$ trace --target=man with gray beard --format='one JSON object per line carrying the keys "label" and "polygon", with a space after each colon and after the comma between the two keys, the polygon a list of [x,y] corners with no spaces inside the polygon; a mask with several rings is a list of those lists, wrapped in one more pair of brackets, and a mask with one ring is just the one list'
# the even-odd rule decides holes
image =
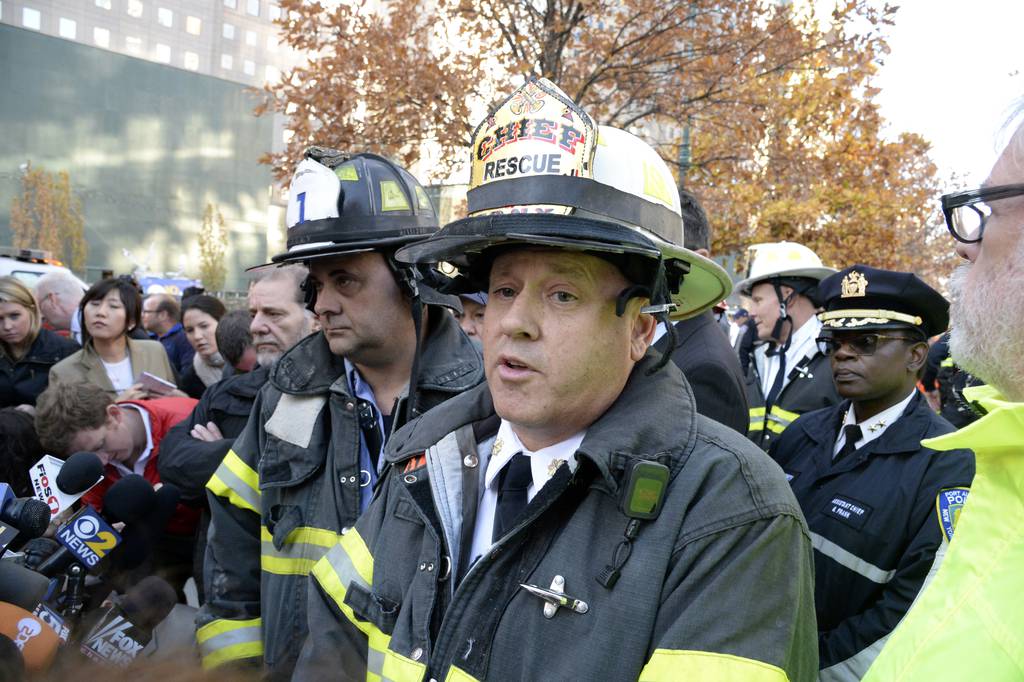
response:
{"label": "man with gray beard", "polygon": [[[312,332],[314,321],[312,312],[306,309],[301,286],[309,272],[301,264],[282,267],[266,268],[256,271],[249,292],[250,331],[258,365],[251,371],[229,377],[214,384],[207,389],[189,417],[172,428],[162,441],[159,468],[162,481],[179,487],[184,501],[198,505],[205,503],[205,485],[224,458],[235,439],[246,425],[257,394],[268,379],[271,368],[284,353]],[[194,575],[201,598],[203,587],[202,571],[210,513],[204,508],[197,534],[194,554]]]}
{"label": "man with gray beard", "polygon": [[173,428],[164,439],[161,452],[160,469],[162,480],[176,485],[182,492],[183,499],[198,503],[205,501],[205,486],[248,420],[255,396],[266,382],[271,368],[283,354],[312,331],[313,315],[305,306],[301,285],[309,272],[303,265],[291,265],[283,267],[267,268],[256,275],[249,291],[250,332],[259,365],[250,372],[230,377],[209,387],[189,418]]}
{"label": "man with gray beard", "polygon": [[[958,679],[1007,680],[1024,678],[1024,611],[1019,606],[1024,587],[1024,404],[1024,344],[1019,333],[1024,320],[1024,301],[1018,292],[1024,276],[1024,100],[1014,116],[1018,126],[981,189],[944,195],[942,205],[948,228],[957,241],[956,252],[967,261],[957,269],[951,282],[952,306],[951,356],[957,363],[989,384],[966,389],[965,396],[983,417],[953,434],[923,441],[923,445],[942,452],[961,447],[975,450],[976,474],[968,501],[950,499],[936,506],[940,519],[957,523],[955,537],[938,572],[926,580],[926,587],[864,678],[875,681]],[[998,300],[1000,315],[989,312]]]}

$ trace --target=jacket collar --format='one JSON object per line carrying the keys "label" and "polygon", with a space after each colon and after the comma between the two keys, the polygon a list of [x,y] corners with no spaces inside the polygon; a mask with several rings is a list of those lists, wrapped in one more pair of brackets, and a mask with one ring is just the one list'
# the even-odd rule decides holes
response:
{"label": "jacket collar", "polygon": [[268,380],[270,369],[260,366],[258,366],[249,372],[235,375],[226,380],[225,391],[231,395],[245,399],[253,399],[262,387]]}
{"label": "jacket collar", "polygon": [[[442,308],[428,305],[431,328],[421,348],[418,391],[433,390],[452,393],[459,393],[479,383],[483,375],[481,355],[461,330],[456,320]],[[270,382],[283,392],[291,394],[323,394],[333,389],[348,394],[347,381],[337,381],[345,376],[344,359],[333,354],[323,333],[316,333],[305,338],[284,354],[270,372]]]}
{"label": "jacket collar", "polygon": [[25,355],[17,362],[33,362],[56,363],[74,351],[65,350],[66,346],[74,342],[68,341],[55,332],[41,328],[36,338]]}
{"label": "jacket collar", "polygon": [[[870,441],[861,449],[866,452],[881,454],[893,454],[918,451],[917,443],[926,436],[932,422],[930,412],[921,410],[924,398],[917,392],[897,420],[879,437]],[[838,437],[840,427],[852,401],[844,400],[829,411],[829,421],[826,428],[819,422],[804,419],[795,423],[803,430],[807,438],[819,446],[826,445],[831,463],[832,448]]]}
{"label": "jacket collar", "polygon": [[696,316],[674,323],[674,327],[676,334],[675,346],[671,348],[668,347],[671,336],[666,333],[653,345],[655,349],[663,353],[667,352],[671,353],[682,346],[692,336],[700,330],[712,324],[716,324],[709,309]]}
{"label": "jacket collar", "polygon": [[[100,386],[109,391],[114,390],[102,361],[95,349],[91,338],[83,348],[78,361],[88,381]],[[138,368],[143,366],[142,352],[137,342],[130,337],[126,337],[127,351],[134,372],[138,372]]]}
{"label": "jacket collar", "polygon": [[[696,414],[694,397],[680,370],[671,362],[649,377],[646,372],[659,358],[657,351],[650,350],[634,368],[623,390],[613,404],[599,419],[589,426],[578,452],[592,461],[613,491],[618,487],[618,471],[630,458],[663,459],[675,475],[685,461],[685,454],[691,451],[696,440]],[[386,460],[392,463],[402,461],[429,448],[460,427],[480,421],[495,414],[488,386],[484,383],[448,401],[396,432],[389,441],[385,455]]]}
{"label": "jacket collar", "polygon": [[1019,452],[1024,441],[1024,403],[1007,401],[995,387],[985,385],[965,389],[964,394],[968,401],[976,403],[986,410],[987,414],[976,421],[954,432],[926,440],[923,445],[941,451],[964,448],[973,449],[976,455],[986,453]]}

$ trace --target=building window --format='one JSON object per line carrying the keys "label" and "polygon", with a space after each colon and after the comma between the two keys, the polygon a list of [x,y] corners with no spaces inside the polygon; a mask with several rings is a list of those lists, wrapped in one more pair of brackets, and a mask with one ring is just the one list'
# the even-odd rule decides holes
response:
{"label": "building window", "polygon": [[275,21],[281,18],[282,12],[279,6],[272,4],[268,5],[268,16],[271,21]]}
{"label": "building window", "polygon": [[260,7],[259,0],[247,0],[247,4],[246,8],[249,15],[258,17],[260,12]]}
{"label": "building window", "polygon": [[144,8],[143,4],[141,0],[128,0],[126,11],[129,16],[136,18],[141,18],[143,14]]}
{"label": "building window", "polygon": [[257,46],[257,34],[255,31],[247,30],[245,36],[245,41],[247,45],[252,46]]}
{"label": "building window", "polygon": [[163,26],[170,28],[173,27],[173,13],[172,9],[160,7],[158,10],[157,15],[158,23]]}
{"label": "building window", "polygon": [[107,10],[111,10],[111,0],[95,0],[95,6]]}
{"label": "building window", "polygon": [[201,19],[193,16],[188,16],[186,19],[186,28],[187,32],[193,35],[201,35]]}
{"label": "building window", "polygon": [[184,67],[189,70],[197,71],[199,67],[199,57],[197,53],[186,51],[184,54]]}
{"label": "building window", "polygon": [[171,59],[171,50],[170,46],[163,44],[157,44],[155,48],[155,57],[157,61],[164,63],[170,63]]}
{"label": "building window", "polygon": [[126,51],[132,54],[141,54],[142,48],[142,41],[139,37],[127,36],[125,39],[125,45]]}
{"label": "building window", "polygon": [[236,9],[237,7],[237,0],[223,0],[223,2],[224,6],[229,8],[232,9]]}
{"label": "building window", "polygon": [[75,21],[63,17],[59,19],[59,35],[64,38],[75,40],[77,26]]}
{"label": "building window", "polygon": [[267,37],[267,50],[271,52],[277,52],[279,44],[277,37],[273,35]]}
{"label": "building window", "polygon": [[23,8],[22,17],[22,25],[26,28],[36,30],[40,30],[41,26],[41,14],[38,10],[29,8]]}
{"label": "building window", "polygon": [[265,75],[266,81],[272,84],[277,82],[280,78],[280,73],[279,69],[272,65],[268,65],[265,69]]}
{"label": "building window", "polygon": [[94,27],[93,32],[93,40],[96,45],[105,48],[109,48],[110,44],[110,32],[108,29],[99,27]]}
{"label": "building window", "polygon": [[245,60],[243,64],[243,69],[244,73],[251,76],[255,76],[255,63],[251,60]]}
{"label": "building window", "polygon": [[231,55],[225,54],[221,54],[221,68],[227,70],[231,70],[233,65],[233,59]]}
{"label": "building window", "polygon": [[224,38],[232,40],[235,38],[235,26],[229,23],[224,23],[223,25],[222,34]]}

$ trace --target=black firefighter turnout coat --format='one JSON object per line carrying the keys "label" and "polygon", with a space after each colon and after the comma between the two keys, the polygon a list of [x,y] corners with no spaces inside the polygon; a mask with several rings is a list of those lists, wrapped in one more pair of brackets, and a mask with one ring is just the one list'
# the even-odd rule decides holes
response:
{"label": "black firefighter turnout coat", "polygon": [[894,422],[878,437],[833,465],[833,449],[850,402],[808,413],[797,419],[773,445],[770,454],[784,470],[806,517],[815,551],[815,595],[822,680],[860,680],[894,628],[908,610],[928,577],[937,570],[953,531],[953,523],[966,498],[974,473],[974,454],[967,450],[937,452],[921,445],[922,440],[954,431],[950,424],[930,410],[922,395],[916,394],[898,420]]}
{"label": "black firefighter turnout coat", "polygon": [[[342,358],[332,354],[323,333],[314,334],[299,342],[274,365],[267,385],[258,394],[248,423],[206,485],[211,514],[205,569],[206,603],[197,616],[197,639],[204,667],[261,659],[273,678],[288,678],[305,636],[307,579],[310,568],[337,540],[342,530],[355,524],[360,511],[360,437],[355,397],[351,396]],[[425,411],[484,380],[479,354],[451,315],[439,308],[431,308],[431,329],[423,344],[417,388],[416,412]],[[396,428],[406,422],[407,397],[403,394],[394,412]]]}
{"label": "black firefighter turnout coat", "polygon": [[[471,566],[467,565],[477,503],[498,423],[486,384],[467,392],[397,432],[385,453],[391,468],[369,509],[313,569],[309,602],[309,635],[296,669],[296,679],[411,680],[663,680],[676,679],[811,680],[818,670],[814,628],[810,544],[799,508],[778,466],[736,432],[695,412],[693,395],[679,370],[672,363],[650,376],[645,373],[658,356],[653,350],[638,364],[618,400],[588,429],[576,456],[580,463],[574,474],[564,462],[530,502],[514,527]],[[652,522],[630,519],[621,509],[624,475],[639,459],[662,462],[670,472],[662,511]],[[550,605],[520,584],[564,592],[565,602]],[[619,580],[598,582],[617,567]]]}
{"label": "black firefighter turnout coat", "polygon": [[[787,369],[787,381],[774,404],[766,410],[766,398],[762,388],[762,380],[757,368],[757,362],[751,357],[745,377],[747,401],[749,406],[750,420],[747,434],[751,441],[766,451],[770,448],[772,441],[778,438],[793,421],[803,413],[834,405],[840,400],[834,384],[829,358],[817,350],[813,355],[805,357],[794,366]],[[763,346],[754,353],[764,353]]]}

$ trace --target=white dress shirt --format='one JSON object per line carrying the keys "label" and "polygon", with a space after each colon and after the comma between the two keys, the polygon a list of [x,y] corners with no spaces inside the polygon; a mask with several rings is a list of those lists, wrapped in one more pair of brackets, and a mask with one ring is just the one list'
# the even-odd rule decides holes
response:
{"label": "white dress shirt", "polygon": [[470,557],[472,562],[489,550],[493,543],[492,533],[497,503],[499,473],[515,454],[522,453],[530,458],[532,482],[527,491],[527,499],[531,500],[550,478],[562,463],[566,463],[573,472],[578,464],[575,454],[585,436],[584,430],[563,441],[534,452],[525,447],[513,430],[510,423],[502,419],[487,465],[483,492],[477,513]]}
{"label": "white dress shirt", "polygon": [[135,405],[122,403],[118,405],[121,409],[132,409],[138,411],[143,421],[147,439],[147,445],[136,461],[131,470],[121,462],[112,462],[115,468],[123,475],[135,474],[144,475],[146,465],[153,449],[152,430],[150,417],[148,412],[144,409]]}
{"label": "white dress shirt", "polygon": [[855,449],[859,449],[869,442],[881,436],[888,427],[898,420],[917,392],[916,387],[904,400],[861,422],[856,421],[853,404],[849,406],[833,450],[833,459],[847,441],[844,430],[845,426],[855,424],[860,425],[862,432],[862,437],[854,444]]}
{"label": "white dress shirt", "polygon": [[[823,324],[813,314],[800,328],[792,332],[792,339],[790,346],[785,355],[786,361],[786,376],[783,380],[782,389],[790,382],[789,375],[799,362],[805,358],[814,356],[818,351],[816,340]],[[766,355],[769,344],[764,344],[756,349],[754,356],[757,369],[762,382],[762,393],[766,398],[774,383],[780,367],[780,356],[776,354],[771,356]]]}

